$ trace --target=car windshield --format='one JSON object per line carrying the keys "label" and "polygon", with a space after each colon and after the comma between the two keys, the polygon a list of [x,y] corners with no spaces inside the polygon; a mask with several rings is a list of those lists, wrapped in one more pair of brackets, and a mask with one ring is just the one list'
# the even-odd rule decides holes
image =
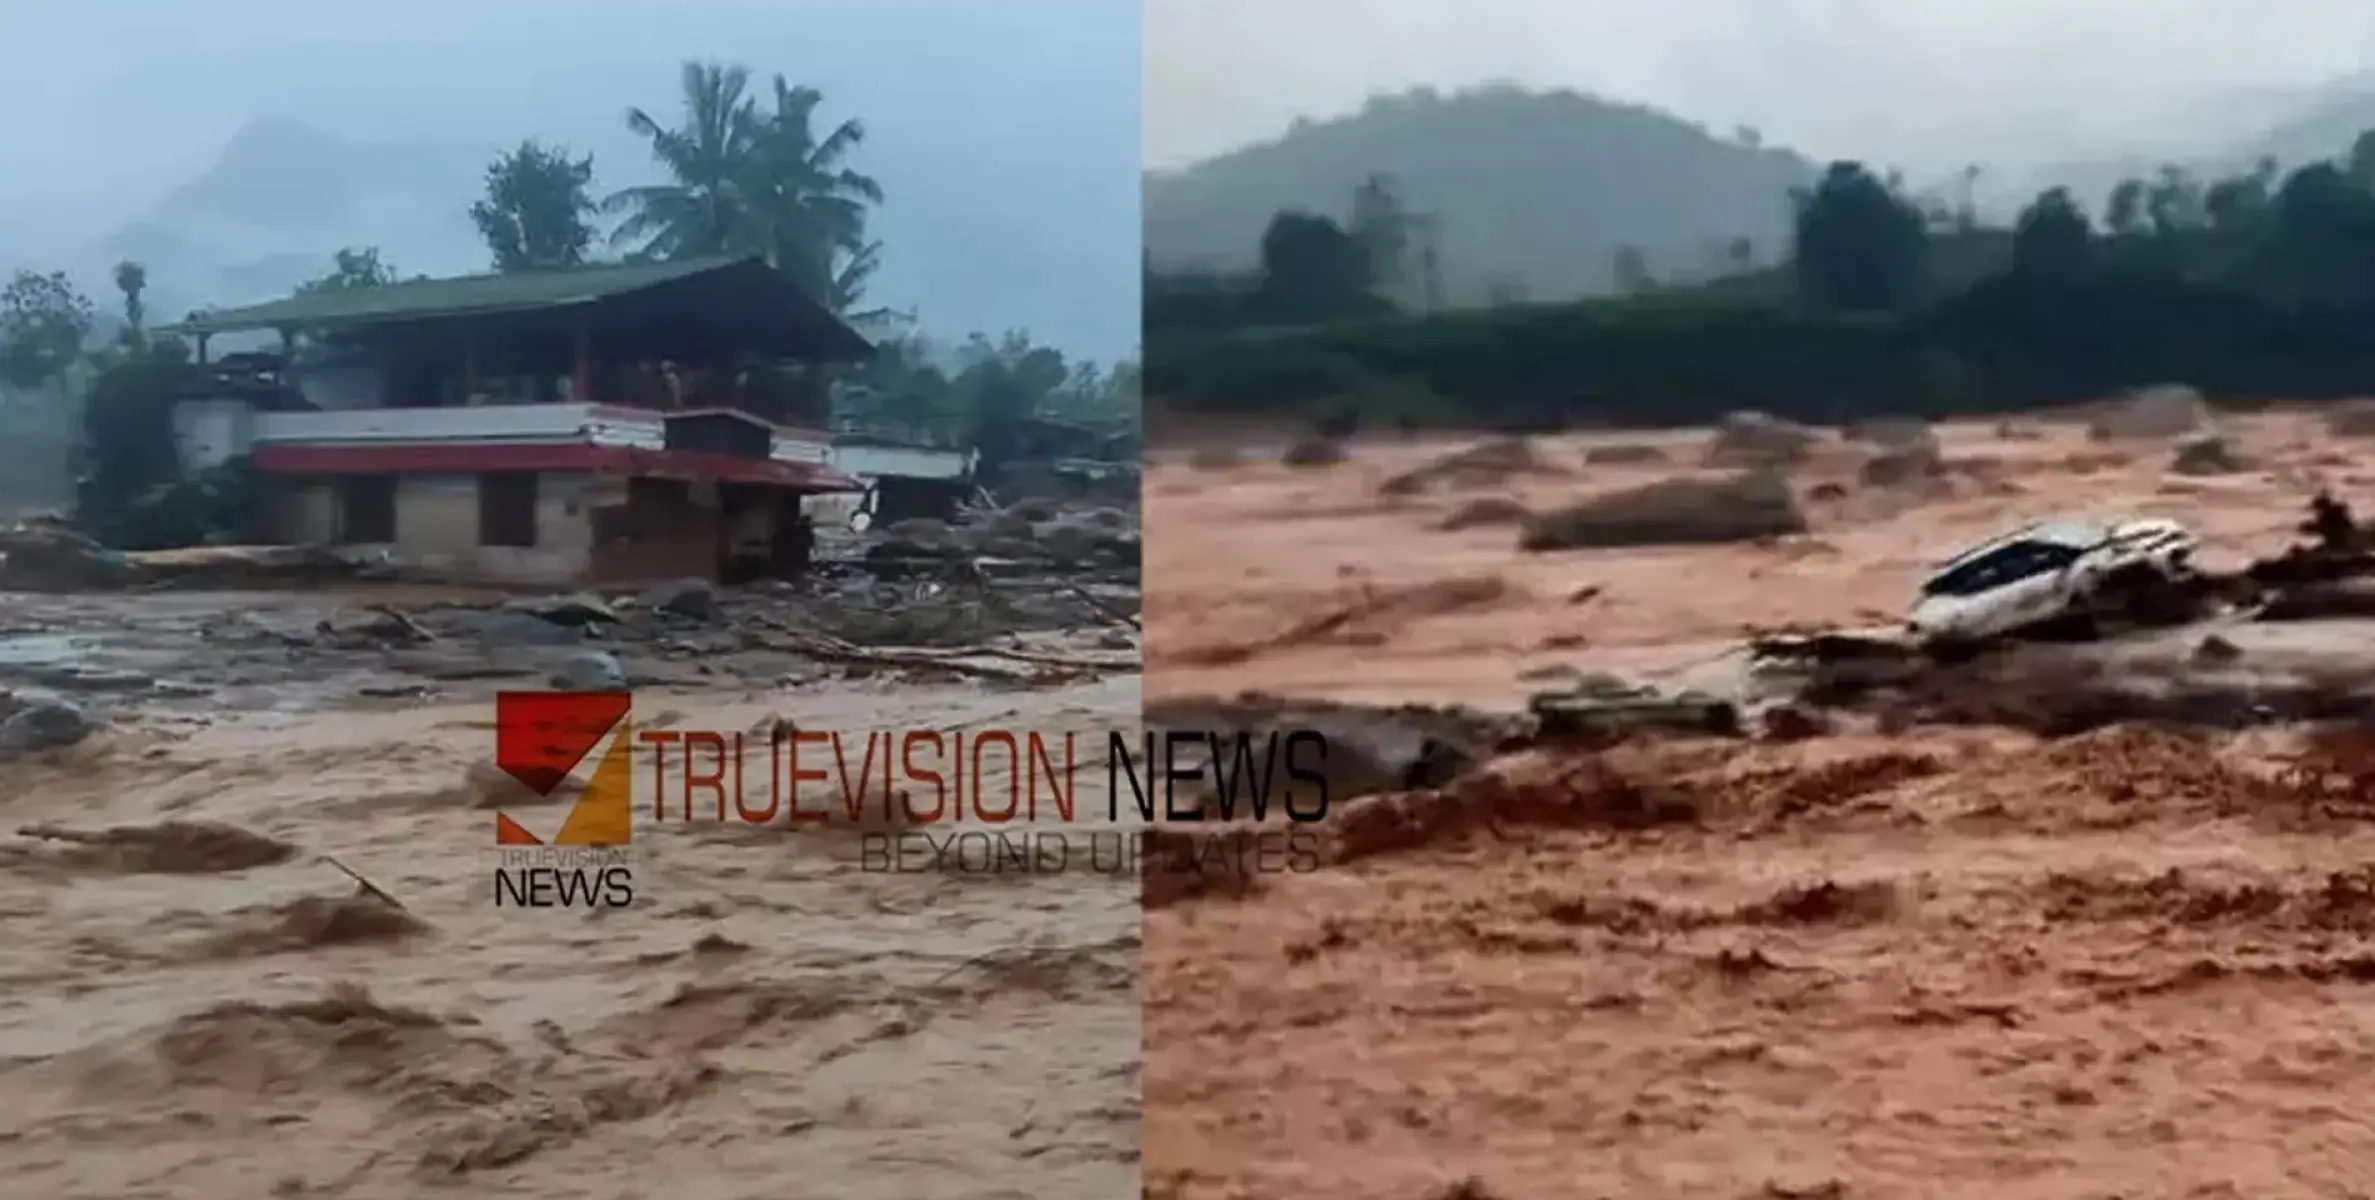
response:
{"label": "car windshield", "polygon": [[1975,595],[2006,586],[2014,582],[2057,571],[2075,561],[2080,552],[2074,547],[2046,542],[2024,541],[2010,544],[1960,564],[1932,578],[1923,587],[1923,595],[1958,597]]}

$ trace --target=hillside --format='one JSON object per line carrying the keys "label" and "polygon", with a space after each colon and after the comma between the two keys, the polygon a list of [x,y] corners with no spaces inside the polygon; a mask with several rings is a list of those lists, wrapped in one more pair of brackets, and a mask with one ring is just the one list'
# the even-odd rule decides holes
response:
{"label": "hillside", "polygon": [[1788,236],[1788,189],[1811,180],[1817,166],[1798,154],[1725,140],[1669,114],[1566,92],[1534,92],[1503,86],[1445,96],[1422,90],[1373,100],[1360,114],[1323,122],[1301,122],[1284,136],[1175,171],[1150,174],[1145,181],[1146,247],[1152,260],[1165,267],[1246,265],[1271,215],[1289,207],[1343,215],[1358,183],[1373,173],[1391,176],[1408,208],[1433,217],[1445,294],[1454,304],[1517,288],[1538,301],[1606,292],[1615,284],[1615,261],[1627,246],[1642,250],[1653,275],[1713,274],[1734,239],[1747,238],[1759,262],[1776,259]]}

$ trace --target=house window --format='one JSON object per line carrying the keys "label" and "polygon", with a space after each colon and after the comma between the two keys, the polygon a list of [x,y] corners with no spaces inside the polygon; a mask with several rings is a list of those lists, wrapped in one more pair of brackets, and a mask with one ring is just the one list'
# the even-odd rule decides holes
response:
{"label": "house window", "polygon": [[336,484],[339,509],[338,540],[352,544],[387,544],[396,541],[397,477],[392,475],[355,475],[341,477]]}
{"label": "house window", "polygon": [[483,473],[479,479],[479,543],[483,546],[528,548],[537,545],[538,475],[533,472]]}

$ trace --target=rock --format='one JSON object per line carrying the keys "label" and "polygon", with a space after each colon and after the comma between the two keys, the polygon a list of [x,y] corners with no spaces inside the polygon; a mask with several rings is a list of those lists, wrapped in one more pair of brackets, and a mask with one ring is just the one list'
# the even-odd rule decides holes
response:
{"label": "rock", "polygon": [[1858,482],[1867,487],[1892,488],[1938,478],[1946,473],[1946,465],[1934,437],[1893,443],[1882,443],[1882,448],[1858,467]]}
{"label": "rock", "polygon": [[584,640],[590,626],[556,622],[542,618],[536,613],[516,608],[468,614],[457,622],[466,632],[491,645],[498,646],[578,644]]}
{"label": "rock", "polygon": [[1518,476],[1562,474],[1561,470],[1541,456],[1532,443],[1523,437],[1507,437],[1488,440],[1436,458],[1390,477],[1380,485],[1380,493],[1390,496],[1410,496],[1437,488],[1470,489],[1505,486]]}
{"label": "rock", "polygon": [[2161,385],[2138,390],[2124,399],[2101,407],[2088,428],[2089,439],[2099,441],[2182,437],[2212,428],[2214,412],[2196,389],[2182,385]]}
{"label": "rock", "polygon": [[2211,635],[2204,638],[2194,649],[2191,656],[2194,662],[2205,665],[2221,665],[2234,662],[2242,657],[2242,650],[2232,642],[2218,635]]}
{"label": "rock", "polygon": [[2179,445],[2171,461],[2170,470],[2180,474],[2193,476],[2227,474],[2246,469],[2248,464],[2236,454],[2224,438],[2215,434],[2200,434],[2189,438]]}
{"label": "rock", "polygon": [[2325,410],[2325,423],[2326,432],[2334,436],[2359,438],[2375,436],[2375,399],[2361,399],[2337,402]]}
{"label": "rock", "polygon": [[576,627],[582,627],[598,623],[617,623],[620,619],[616,612],[597,596],[580,593],[570,595],[514,602],[509,608],[513,611],[522,612],[553,624]]}
{"label": "rock", "polygon": [[1442,518],[1436,526],[1440,531],[1453,532],[1488,526],[1516,525],[1525,522],[1532,514],[1520,501],[1506,496],[1485,496],[1467,500]]}
{"label": "rock", "polygon": [[1834,724],[1828,716],[1819,710],[1803,704],[1785,703],[1766,709],[1758,720],[1760,732],[1766,740],[1780,742],[1796,742],[1827,735],[1834,731]]}
{"label": "rock", "polygon": [[1719,423],[1706,455],[1707,465],[1739,467],[1775,467],[1793,464],[1803,459],[1821,439],[1821,435],[1807,427],[1760,412],[1740,411],[1729,414]]}
{"label": "rock", "polygon": [[1535,515],[1524,524],[1519,549],[1528,552],[1604,547],[1699,544],[1750,541],[1804,532],[1808,527],[1787,483],[1776,471],[1764,470],[1715,479],[1689,477],[1669,479],[1603,495],[1582,503]]}
{"label": "rock", "polygon": [[709,581],[695,577],[656,586],[642,597],[643,604],[652,611],[665,612],[702,620],[715,619],[719,612],[719,600],[716,587]]}
{"label": "rock", "polygon": [[1642,443],[1617,443],[1590,447],[1584,451],[1583,460],[1586,465],[1603,466],[1641,466],[1662,464],[1668,461],[1668,454],[1658,446]]}
{"label": "rock", "polygon": [[586,651],[570,656],[553,675],[552,682],[558,688],[574,691],[619,691],[627,689],[628,683],[623,669],[614,655],[598,651]]}
{"label": "rock", "polygon": [[1936,451],[1939,442],[1927,421],[1912,417],[1889,416],[1860,419],[1851,423],[1844,432],[1849,439],[1891,449],[1924,446]]}
{"label": "rock", "polygon": [[1297,467],[1315,467],[1335,465],[1347,461],[1349,454],[1339,441],[1324,437],[1307,437],[1292,444],[1283,454],[1281,460],[1285,465]]}
{"label": "rock", "polygon": [[106,548],[84,535],[61,524],[38,522],[0,528],[0,589],[48,592],[122,586],[135,581],[135,573],[123,554]]}
{"label": "rock", "polygon": [[78,706],[55,697],[9,697],[6,702],[6,717],[0,720],[0,761],[78,744],[94,732],[96,725]]}

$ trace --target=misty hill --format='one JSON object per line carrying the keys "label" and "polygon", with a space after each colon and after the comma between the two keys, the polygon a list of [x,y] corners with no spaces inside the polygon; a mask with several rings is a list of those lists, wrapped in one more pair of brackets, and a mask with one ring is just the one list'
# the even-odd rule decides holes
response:
{"label": "misty hill", "polygon": [[[484,169],[518,137],[486,142],[361,140],[288,117],[267,117],[245,123],[196,176],[162,191],[129,221],[64,237],[0,237],[0,269],[66,270],[101,310],[114,310],[113,264],[130,259],[148,269],[150,311],[160,321],[178,319],[193,308],[233,306],[278,298],[328,270],[339,247],[378,246],[385,262],[405,274],[452,275],[488,270],[487,252],[466,211],[481,194]],[[917,145],[908,130],[874,128],[860,162],[883,182],[887,197],[869,227],[885,244],[884,263],[867,300],[918,314],[922,331],[954,344],[972,333],[1022,328],[1073,353],[1108,360],[1134,352],[1136,306],[1125,301],[1138,277],[1130,208],[1113,202],[1133,190],[1118,161],[1056,162],[1043,176],[1007,171],[1009,148],[988,137],[953,152]],[[648,149],[598,109],[588,137],[556,139],[595,158],[597,195],[655,179]]]}
{"label": "misty hill", "polygon": [[2344,155],[2361,132],[2375,127],[2375,73],[2341,79],[2310,89],[2247,89],[2216,93],[2170,118],[2180,136],[2160,139],[2118,155],[1987,174],[1980,189],[1983,210],[1992,219],[2009,220],[2043,188],[2065,185],[2098,217],[2111,190],[2126,178],[2152,179],[2164,165],[2177,164],[2198,178],[2215,179],[2245,172],[2263,158],[2274,158],[2285,170]]}
{"label": "misty hill", "polygon": [[1425,90],[1374,99],[1357,115],[1321,122],[1301,121],[1284,136],[1175,171],[1150,174],[1145,181],[1146,251],[1158,266],[1249,266],[1262,231],[1275,212],[1293,207],[1344,217],[1356,186],[1372,172],[1392,177],[1407,208],[1436,219],[1438,256],[1446,297],[1455,304],[1515,290],[1540,301],[1604,292],[1616,284],[1617,260],[1628,246],[1642,251],[1652,275],[1716,274],[1734,239],[1747,239],[1757,262],[1780,257],[1789,235],[1788,190],[1811,181],[1818,167],[1800,155],[1719,137],[1669,114],[1568,92],[1537,92],[1503,86],[1444,96]]}
{"label": "misty hill", "polygon": [[151,310],[171,320],[193,307],[234,305],[276,298],[326,270],[332,252],[346,246],[378,245],[385,259],[407,273],[456,274],[485,269],[485,255],[465,209],[479,190],[482,171],[499,147],[426,144],[362,144],[295,121],[273,117],[248,123],[233,136],[207,171],[158,199],[131,223],[85,247],[67,267],[94,288],[103,284],[114,261],[142,262],[152,283]]}

